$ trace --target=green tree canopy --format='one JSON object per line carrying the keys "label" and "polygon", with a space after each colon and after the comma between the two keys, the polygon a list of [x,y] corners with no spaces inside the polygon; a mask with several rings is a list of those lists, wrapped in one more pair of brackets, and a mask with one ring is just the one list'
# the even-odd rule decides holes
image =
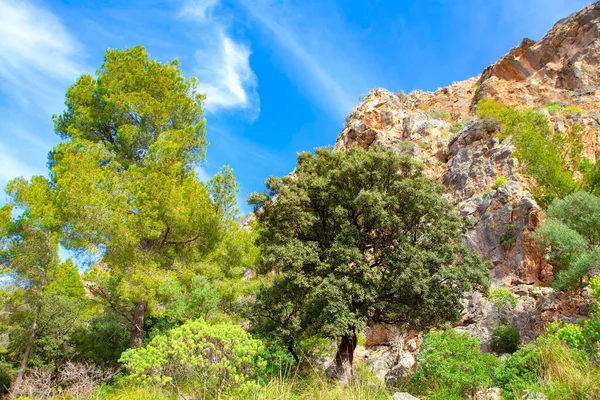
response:
{"label": "green tree canopy", "polygon": [[33,353],[45,300],[48,282],[59,266],[58,246],[61,221],[55,209],[56,194],[48,179],[36,175],[29,181],[19,178],[10,182],[6,190],[10,197],[11,202],[0,209],[0,261],[3,282],[11,285],[10,293],[11,301],[7,302],[8,309],[3,310],[3,317],[9,328],[9,351],[15,360],[20,359],[20,366],[11,387],[10,398],[14,397],[19,389],[23,375]]}
{"label": "green tree canopy", "polygon": [[151,59],[142,46],[124,50],[107,50],[103,64],[94,77],[84,74],[68,91],[66,97],[66,112],[54,118],[56,131],[64,140],[52,151],[50,165],[57,192],[57,203],[68,224],[64,232],[64,244],[70,248],[100,254],[105,265],[109,284],[121,298],[135,306],[131,318],[131,346],[141,345],[145,313],[155,309],[156,291],[166,279],[177,277],[183,270],[192,268],[216,246],[223,229],[223,215],[228,209],[217,207],[210,198],[209,189],[198,179],[195,169],[204,161],[206,146],[202,102],[204,97],[196,91],[196,80],[182,77],[176,61],[161,63]]}
{"label": "green tree canopy", "polygon": [[547,257],[549,261],[555,268],[555,278],[554,285],[559,289],[573,288],[582,286],[585,278],[591,274],[600,271],[600,197],[584,192],[576,192],[562,199],[556,199],[551,203],[546,212],[548,220],[544,225],[535,232],[535,238],[543,244],[547,251]]}
{"label": "green tree canopy", "polygon": [[440,185],[422,173],[422,167],[413,159],[374,147],[367,151],[356,147],[346,152],[332,151],[326,148],[299,154],[296,172],[284,178],[270,178],[267,182],[268,192],[252,194],[249,201],[254,205],[260,228],[261,271],[272,275],[272,283],[258,292],[254,314],[256,327],[286,341],[292,351],[294,340],[306,334],[342,338],[336,357],[336,375],[348,376],[356,343],[356,332],[373,323],[408,323],[416,327],[430,327],[457,319],[461,308],[459,300],[463,293],[475,287],[485,287],[488,280],[489,269],[479,256],[465,247],[461,221],[452,211],[451,205],[443,198]]}

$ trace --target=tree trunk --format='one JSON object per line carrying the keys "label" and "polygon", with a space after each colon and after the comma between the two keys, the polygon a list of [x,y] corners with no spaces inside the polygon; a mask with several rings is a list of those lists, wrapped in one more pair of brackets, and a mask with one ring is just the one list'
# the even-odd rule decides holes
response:
{"label": "tree trunk", "polygon": [[288,345],[288,351],[290,352],[296,363],[296,365],[298,365],[300,364],[300,360],[294,349],[294,340],[293,338],[289,340]]}
{"label": "tree trunk", "polygon": [[130,347],[133,348],[141,347],[142,345],[144,323],[144,319],[147,307],[147,303],[145,299],[143,299],[137,303],[134,311],[132,321],[130,333]]}
{"label": "tree trunk", "polygon": [[334,363],[328,371],[328,375],[343,382],[347,382],[352,378],[353,355],[358,342],[355,327],[351,327],[351,333],[342,336],[335,358]]}
{"label": "tree trunk", "polygon": [[30,357],[33,350],[35,340],[38,326],[37,322],[43,306],[45,285],[47,278],[47,267],[44,268],[40,290],[40,296],[37,302],[35,311],[25,352],[20,366],[16,376],[10,387],[9,393],[10,393],[8,398],[11,400],[16,398],[21,385],[24,374]]}

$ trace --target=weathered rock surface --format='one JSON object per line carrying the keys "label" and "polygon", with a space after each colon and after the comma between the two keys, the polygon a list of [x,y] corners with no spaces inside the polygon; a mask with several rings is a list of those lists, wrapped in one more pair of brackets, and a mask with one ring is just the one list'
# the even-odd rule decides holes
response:
{"label": "weathered rock surface", "polygon": [[473,396],[468,397],[472,400],[500,400],[502,399],[499,388],[489,388],[491,389],[483,390],[478,392]]}
{"label": "weathered rock surface", "polygon": [[[336,150],[355,145],[366,147],[375,145],[410,154],[422,161],[429,176],[437,178],[445,184],[448,198],[469,224],[467,239],[469,245],[491,259],[494,265],[493,278],[505,284],[542,284],[548,281],[550,270],[530,236],[540,222],[540,210],[531,193],[537,183],[521,173],[510,140],[499,141],[495,124],[474,119],[474,106],[480,98],[490,97],[503,103],[539,107],[550,101],[559,101],[566,105],[575,105],[586,111],[581,115],[548,115],[555,130],[565,131],[576,123],[584,127],[584,152],[592,162],[600,157],[600,96],[600,2],[596,2],[577,13],[560,21],[537,43],[527,39],[476,78],[457,83],[432,93],[418,91],[407,95],[396,95],[384,89],[375,89],[351,112],[335,145]],[[506,185],[494,185],[499,176],[506,180]]]}
{"label": "weathered rock surface", "polygon": [[[511,139],[499,140],[497,124],[475,119],[475,106],[481,98],[490,98],[509,105],[542,107],[551,101],[579,107],[584,113],[567,113],[552,115],[543,107],[539,110],[546,113],[555,132],[565,132],[577,123],[583,127],[584,155],[593,162],[600,159],[600,47],[600,1],[595,3],[559,22],[538,42],[526,39],[497,62],[484,70],[480,76],[429,93],[418,91],[408,94],[394,94],[384,89],[373,89],[348,117],[334,148],[340,150],[355,145],[363,147],[379,146],[414,156],[424,164],[426,174],[442,182],[446,188],[445,195],[467,223],[466,242],[493,262],[493,284],[509,287],[519,298],[515,307],[498,308],[479,294],[468,294],[464,300],[463,320],[457,328],[480,338],[485,350],[489,344],[492,328],[502,320],[518,326],[524,343],[535,338],[548,322],[554,320],[572,321],[581,313],[585,314],[585,302],[577,296],[569,297],[555,293],[547,287],[552,275],[552,267],[547,264],[531,235],[543,220],[543,214],[531,194],[537,183],[521,171]],[[420,335],[413,334],[410,338],[400,329],[375,327],[366,333],[367,345],[366,360],[380,378],[390,383],[403,378],[412,371],[414,357],[420,344]]]}
{"label": "weathered rock surface", "polygon": [[408,393],[404,392],[395,392],[392,398],[394,400],[419,400],[419,399],[413,396]]}

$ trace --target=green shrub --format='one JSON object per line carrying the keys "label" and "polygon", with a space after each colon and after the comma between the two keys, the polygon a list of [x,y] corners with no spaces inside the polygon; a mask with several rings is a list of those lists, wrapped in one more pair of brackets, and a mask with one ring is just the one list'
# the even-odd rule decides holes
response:
{"label": "green shrub", "polygon": [[513,353],[518,350],[520,342],[520,334],[518,328],[514,326],[510,325],[498,325],[493,329],[491,342],[490,347],[495,353],[500,354]]}
{"label": "green shrub", "polygon": [[509,249],[515,246],[518,235],[518,232],[515,224],[510,223],[505,225],[499,237],[499,242],[504,248]]}
{"label": "green shrub", "polygon": [[467,395],[472,395],[484,388],[490,387],[492,380],[492,372],[498,362],[494,355],[481,353],[479,340],[464,333],[460,334],[450,329],[445,331],[432,333],[426,336],[419,357],[416,374],[412,377],[410,383],[414,389],[433,398],[463,398]]}
{"label": "green shrub", "polygon": [[558,339],[568,345],[574,348],[581,348],[585,346],[587,341],[584,335],[584,330],[581,326],[573,324],[562,324],[559,322],[554,322],[549,325],[547,329],[549,335]]}
{"label": "green shrub", "polygon": [[556,115],[557,114],[563,109],[563,105],[561,103],[557,102],[547,102],[545,106],[550,114],[552,115]]}
{"label": "green shrub", "polygon": [[553,285],[560,290],[581,287],[585,284],[585,278],[594,274],[599,271],[600,259],[600,197],[581,191],[572,194],[562,199],[555,199],[547,209],[548,222],[534,234],[534,238],[542,244],[546,250],[546,256],[556,268]]}
{"label": "green shrub", "polygon": [[508,288],[504,287],[495,287],[490,290],[488,299],[498,308],[502,307],[508,304],[513,307],[515,307],[518,300],[517,296],[514,295]]}
{"label": "green shrub", "polygon": [[523,347],[511,355],[507,356],[497,367],[494,372],[494,384],[501,388],[503,397],[508,399],[519,398],[522,390],[534,388],[538,383],[538,373],[541,368],[541,362],[537,350],[532,343]]}
{"label": "green shrub", "polygon": [[[579,167],[583,158],[581,144],[582,130],[576,127],[565,133],[552,131],[547,115],[528,109],[521,111],[513,109],[490,99],[483,99],[478,102],[477,116],[482,119],[494,120],[500,122],[501,126],[500,139],[511,137],[516,148],[515,155],[519,161],[525,173],[537,181],[537,186],[533,193],[538,203],[543,207],[547,206],[554,198],[561,198],[576,190],[580,184],[574,179],[574,174]],[[593,168],[588,167],[588,176],[594,177]]]}
{"label": "green shrub", "polygon": [[121,361],[130,373],[133,380],[140,384],[172,385],[176,387],[202,388],[203,396],[217,397],[227,390],[249,391],[256,386],[255,379],[260,371],[265,366],[265,362],[259,355],[263,347],[261,342],[252,338],[248,333],[236,325],[230,324],[209,325],[200,318],[171,330],[167,334],[155,336],[145,347],[128,350],[122,354]]}
{"label": "green shrub", "polygon": [[494,187],[495,189],[500,188],[505,188],[507,184],[507,178],[503,176],[500,176],[496,178],[494,182]]}
{"label": "green shrub", "polygon": [[577,117],[582,115],[584,111],[580,107],[576,106],[568,106],[563,109],[563,114],[573,117]]}
{"label": "green shrub", "polygon": [[596,398],[600,393],[600,374],[598,368],[593,366],[582,351],[568,348],[555,338],[543,335],[533,343],[522,347],[516,352],[504,358],[494,372],[494,385],[501,388],[503,399],[521,399],[521,392],[526,389],[545,394],[550,400],[569,399],[581,399]]}
{"label": "green shrub", "polygon": [[563,324],[556,322],[549,324],[547,331],[550,337],[556,338],[571,347],[586,350],[591,356],[597,360],[598,356],[597,349],[600,342],[600,307],[598,301],[600,294],[600,276],[593,276],[589,282],[591,295],[595,298],[589,318],[577,320],[577,324],[571,324],[567,323]]}
{"label": "green shrub", "polygon": [[483,194],[483,196],[484,198],[488,196],[492,193],[492,189],[486,189]]}
{"label": "green shrub", "polygon": [[505,105],[488,98],[479,100],[476,113],[477,117],[481,119],[494,120],[499,122],[503,122],[506,114],[510,111],[510,108]]}
{"label": "green shrub", "polygon": [[434,119],[450,122],[452,118],[450,113],[441,109],[435,108],[437,109],[430,109],[424,110],[428,115]]}

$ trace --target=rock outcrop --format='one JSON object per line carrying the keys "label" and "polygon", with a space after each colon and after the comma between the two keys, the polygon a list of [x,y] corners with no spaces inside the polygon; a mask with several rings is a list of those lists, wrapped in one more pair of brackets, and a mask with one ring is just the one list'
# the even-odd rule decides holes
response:
{"label": "rock outcrop", "polygon": [[521,172],[510,140],[499,141],[498,127],[488,121],[476,120],[474,107],[481,98],[488,97],[509,105],[540,107],[551,101],[576,106],[583,110],[583,114],[550,115],[545,108],[554,130],[565,131],[577,123],[584,128],[584,152],[593,163],[600,157],[600,41],[600,2],[597,2],[559,22],[537,43],[527,39],[477,77],[428,93],[417,91],[407,95],[392,93],[384,89],[374,89],[350,114],[334,148],[341,149],[354,145],[365,147],[376,145],[412,155],[422,161],[429,176],[439,179],[447,188],[446,195],[455,206],[458,214],[464,217],[468,224],[467,243],[494,262],[493,278],[499,284],[546,284],[552,270],[545,262],[531,235],[541,221],[540,209],[531,193],[537,183]]}
{"label": "rock outcrop", "polygon": [[[380,146],[414,156],[425,165],[425,174],[442,182],[446,189],[444,194],[467,223],[466,242],[493,262],[492,276],[495,285],[507,287],[520,298],[514,308],[499,309],[481,295],[471,294],[465,297],[463,320],[457,329],[481,338],[485,351],[491,338],[491,329],[502,320],[517,325],[525,342],[535,338],[548,322],[554,320],[572,320],[585,312],[582,299],[559,294],[547,287],[552,275],[552,268],[544,259],[541,251],[531,235],[543,220],[543,214],[532,194],[537,182],[524,174],[515,156],[515,149],[510,139],[500,140],[497,123],[479,120],[474,116],[479,99],[490,98],[508,105],[534,107],[547,114],[554,132],[565,132],[576,124],[583,126],[583,149],[586,157],[595,163],[600,157],[600,3],[596,2],[556,24],[543,38],[536,42],[527,39],[476,77],[429,93],[418,91],[408,94],[395,94],[383,89],[373,89],[349,115],[334,147],[339,150],[355,145],[363,147]],[[406,333],[389,328],[374,327],[367,334],[366,360],[379,377],[389,382],[402,378],[412,370],[421,336],[406,337]],[[550,113],[546,107],[550,101],[577,107],[577,113]],[[408,339],[413,340],[413,349],[407,349]]]}

